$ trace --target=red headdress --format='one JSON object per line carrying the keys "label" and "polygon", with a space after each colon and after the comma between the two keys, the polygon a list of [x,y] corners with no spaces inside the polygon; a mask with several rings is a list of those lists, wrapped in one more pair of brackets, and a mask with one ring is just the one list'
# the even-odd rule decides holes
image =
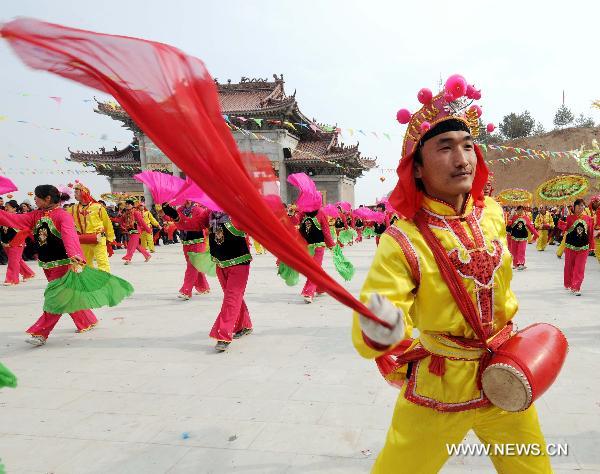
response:
{"label": "red headdress", "polygon": [[[422,204],[423,193],[417,187],[414,175],[414,155],[421,145],[423,138],[430,138],[446,128],[451,131],[450,123],[462,122],[470,131],[473,137],[477,137],[479,133],[479,118],[482,113],[481,108],[472,102],[481,98],[481,94],[473,85],[468,85],[465,79],[459,75],[453,75],[446,82],[444,90],[435,96],[427,89],[421,89],[417,95],[419,102],[424,105],[412,115],[407,109],[398,110],[397,119],[401,124],[407,124],[407,128],[402,149],[402,158],[397,169],[399,180],[389,199],[392,206],[405,217],[412,219]],[[483,190],[488,180],[489,172],[480,149],[475,144],[475,151],[477,158],[477,164],[471,194],[477,204],[481,205],[483,201]]]}
{"label": "red headdress", "polygon": [[81,195],[81,200],[80,202],[85,205],[89,204],[96,201],[91,195],[89,188],[88,188],[82,183],[76,180],[76,184],[72,187],[75,189],[80,191]]}

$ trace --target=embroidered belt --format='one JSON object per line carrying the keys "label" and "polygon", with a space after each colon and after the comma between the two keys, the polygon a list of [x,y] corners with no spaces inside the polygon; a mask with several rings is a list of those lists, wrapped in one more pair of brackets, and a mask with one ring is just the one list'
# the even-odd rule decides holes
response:
{"label": "embroidered belt", "polygon": [[204,242],[204,238],[197,238],[199,239],[186,240],[182,240],[182,244],[185,245],[190,245],[202,243]]}
{"label": "embroidered belt", "polygon": [[225,268],[237,265],[248,262],[252,261],[252,257],[249,253],[232,259],[221,261],[213,257],[212,259],[219,268]]}
{"label": "embroidered belt", "polygon": [[38,261],[39,266],[44,269],[50,269],[55,268],[61,266],[68,265],[72,263],[71,259],[67,258],[66,259],[56,260],[57,261],[46,262]]}

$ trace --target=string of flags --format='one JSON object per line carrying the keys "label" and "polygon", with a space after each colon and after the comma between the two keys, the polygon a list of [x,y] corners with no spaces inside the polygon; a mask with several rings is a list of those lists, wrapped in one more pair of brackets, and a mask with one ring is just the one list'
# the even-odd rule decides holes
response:
{"label": "string of flags", "polygon": [[[315,159],[346,171],[351,170],[363,170],[363,168],[343,166],[336,162],[331,160],[328,160],[320,156],[307,151],[301,150],[295,150],[296,153],[300,153]],[[245,135],[257,140],[263,140],[273,144],[278,143],[261,134],[252,132],[236,126],[230,122],[228,122],[228,125],[231,130],[237,131]]]}

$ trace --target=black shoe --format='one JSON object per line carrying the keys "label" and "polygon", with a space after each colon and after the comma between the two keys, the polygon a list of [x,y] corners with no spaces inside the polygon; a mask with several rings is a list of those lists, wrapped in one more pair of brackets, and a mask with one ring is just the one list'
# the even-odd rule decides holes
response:
{"label": "black shoe", "polygon": [[228,348],[231,343],[232,342],[222,341],[218,341],[215,347],[215,350],[218,352],[223,352],[227,351]]}
{"label": "black shoe", "polygon": [[233,336],[234,339],[238,339],[246,335],[248,335],[252,333],[253,329],[251,328],[245,328],[235,333]]}

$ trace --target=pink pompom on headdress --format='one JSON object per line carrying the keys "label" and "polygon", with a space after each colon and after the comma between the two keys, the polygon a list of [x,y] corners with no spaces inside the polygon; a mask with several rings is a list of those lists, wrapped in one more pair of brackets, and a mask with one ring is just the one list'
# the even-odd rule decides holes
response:
{"label": "pink pompom on headdress", "polygon": [[481,92],[473,85],[468,83],[462,75],[453,74],[446,81],[443,89],[434,97],[428,88],[422,88],[417,95],[418,101],[423,104],[420,110],[412,114],[405,108],[398,110],[396,117],[397,121],[402,124],[408,124],[403,146],[402,156],[412,153],[423,135],[442,121],[450,119],[456,119],[464,121],[471,131],[472,137],[477,137],[479,133],[479,119],[483,113],[480,106],[472,103],[481,97]]}
{"label": "pink pompom on headdress", "polygon": [[[474,138],[479,137],[480,118],[482,114],[482,108],[473,102],[481,98],[481,92],[473,85],[468,83],[462,75],[454,74],[447,79],[443,90],[429,100],[427,89],[421,89],[417,96],[419,102],[423,105],[420,110],[412,114],[406,109],[399,110],[396,118],[402,124],[407,124],[402,151],[402,157],[397,170],[399,180],[389,199],[391,205],[406,218],[412,219],[419,208],[423,197],[423,192],[416,185],[414,177],[414,153],[424,136],[442,122],[450,120],[457,120],[463,122]],[[477,206],[483,204],[483,189],[488,179],[488,170],[480,148],[475,144],[475,152],[477,159],[477,164],[471,192]],[[492,124],[488,124],[486,128],[489,133],[495,129]]]}

